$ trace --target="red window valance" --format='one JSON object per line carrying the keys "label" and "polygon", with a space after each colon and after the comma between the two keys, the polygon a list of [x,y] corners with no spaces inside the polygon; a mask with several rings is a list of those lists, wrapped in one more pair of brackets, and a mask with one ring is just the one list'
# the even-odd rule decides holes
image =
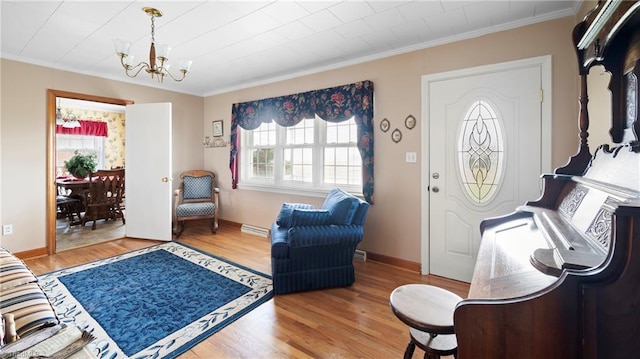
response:
{"label": "red window valance", "polygon": [[81,126],[73,128],[66,128],[61,125],[56,125],[56,133],[61,134],[78,135],[91,136],[108,137],[108,127],[106,122],[93,121],[79,120]]}

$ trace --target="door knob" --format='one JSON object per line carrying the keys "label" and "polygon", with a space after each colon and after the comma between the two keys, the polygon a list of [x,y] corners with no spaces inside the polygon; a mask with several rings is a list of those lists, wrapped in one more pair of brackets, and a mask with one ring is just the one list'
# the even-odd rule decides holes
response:
{"label": "door knob", "polygon": [[439,188],[437,187],[433,187],[432,190],[434,193],[438,193],[439,192]]}
{"label": "door knob", "polygon": [[168,177],[162,177],[161,180],[163,182],[168,182]]}

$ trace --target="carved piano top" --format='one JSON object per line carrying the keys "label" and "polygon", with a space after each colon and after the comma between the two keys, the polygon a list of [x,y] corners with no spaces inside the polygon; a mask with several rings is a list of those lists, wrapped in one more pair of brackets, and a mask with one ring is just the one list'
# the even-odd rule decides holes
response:
{"label": "carved piano top", "polygon": [[[508,215],[484,220],[481,225],[482,239],[468,298],[459,303],[454,314],[454,323],[458,344],[458,358],[636,358],[640,352],[640,208],[640,135],[638,78],[640,74],[640,1],[610,0],[599,4],[574,30],[573,35],[581,78],[580,145],[577,153],[566,165],[543,177],[545,191],[539,199],[527,203]],[[589,150],[586,76],[590,67],[601,63],[611,74],[612,118],[611,137],[616,147],[600,146],[593,156]],[[623,138],[634,138],[629,143],[620,144]]]}

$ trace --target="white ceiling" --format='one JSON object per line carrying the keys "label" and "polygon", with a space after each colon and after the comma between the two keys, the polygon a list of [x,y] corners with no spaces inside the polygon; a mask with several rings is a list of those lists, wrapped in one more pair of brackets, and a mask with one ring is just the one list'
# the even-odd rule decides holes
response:
{"label": "white ceiling", "polygon": [[[1,0],[1,57],[80,73],[203,96],[215,94],[363,62],[574,14],[583,0],[558,1],[542,0],[459,1],[447,0],[399,1],[288,1],[13,1]],[[143,72],[136,78],[127,78],[114,51],[112,39],[119,38],[133,42],[132,51],[138,62],[148,56],[150,37],[150,17],[141,10],[146,6],[153,6],[165,14],[156,20],[156,44],[168,43],[173,48],[169,57],[173,73],[177,75],[177,58],[193,59],[191,71],[183,82],[177,83],[168,78],[160,85]]]}

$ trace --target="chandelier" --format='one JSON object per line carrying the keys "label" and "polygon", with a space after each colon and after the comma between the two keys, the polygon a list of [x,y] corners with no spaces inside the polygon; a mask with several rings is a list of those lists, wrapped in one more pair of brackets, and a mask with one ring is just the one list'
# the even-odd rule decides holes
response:
{"label": "chandelier", "polygon": [[76,115],[72,111],[71,109],[66,109],[64,114],[62,111],[60,105],[59,99],[58,102],[56,112],[56,125],[62,125],[63,128],[73,128],[82,127]]}
{"label": "chandelier", "polygon": [[181,74],[180,78],[174,77],[169,71],[170,64],[166,64],[171,47],[165,44],[160,44],[156,52],[155,39],[155,17],[162,17],[162,12],[154,8],[148,7],[141,9],[151,17],[151,44],[148,63],[144,61],[134,65],[135,56],[130,54],[131,42],[118,39],[113,40],[116,50],[116,52],[120,59],[127,76],[131,77],[135,77],[144,69],[153,78],[155,77],[161,84],[165,76],[169,76],[175,81],[182,81],[185,77],[193,61],[185,59],[179,59],[179,70]]}

